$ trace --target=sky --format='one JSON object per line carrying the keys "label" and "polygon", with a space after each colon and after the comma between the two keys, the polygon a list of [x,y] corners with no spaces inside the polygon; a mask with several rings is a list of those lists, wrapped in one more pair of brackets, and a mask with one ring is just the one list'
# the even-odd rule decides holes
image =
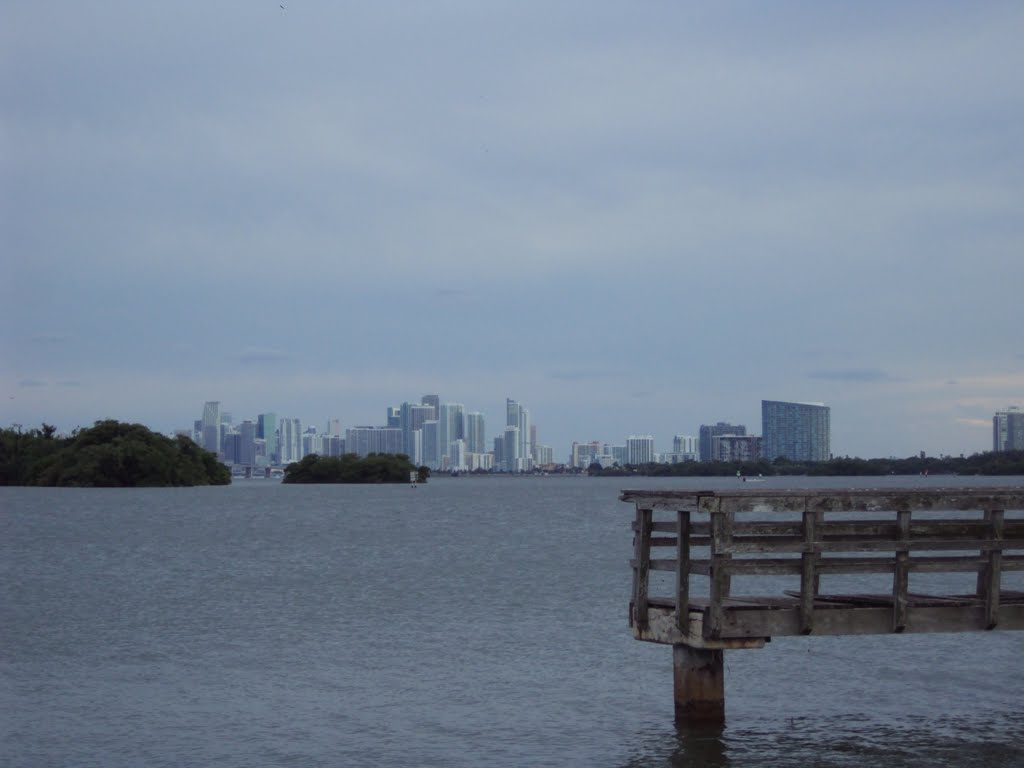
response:
{"label": "sky", "polygon": [[63,432],[107,418],[141,422],[163,432],[192,425],[207,400],[219,400],[237,421],[269,411],[319,426],[336,417],[346,426],[384,424],[387,407],[430,393],[485,413],[489,437],[503,429],[506,397],[529,408],[540,440],[565,461],[573,440],[623,443],[628,435],[652,434],[657,450],[720,420],[760,433],[761,399],[824,403],[831,407],[831,449],[838,456],[958,455],[991,450],[994,411],[1024,404],[1024,5],[1014,2],[565,2],[439,0],[430,2],[276,0],[83,3],[7,0],[0,13],[0,426],[53,424]]}

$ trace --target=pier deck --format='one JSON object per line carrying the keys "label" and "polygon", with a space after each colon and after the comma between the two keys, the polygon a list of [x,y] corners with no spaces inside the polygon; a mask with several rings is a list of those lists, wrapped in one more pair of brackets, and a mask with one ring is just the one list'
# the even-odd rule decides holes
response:
{"label": "pier deck", "polygon": [[[1024,630],[1024,591],[1004,588],[1004,574],[1024,570],[1024,488],[985,489],[818,489],[802,491],[623,491],[620,499],[635,505],[633,573],[630,624],[635,638],[675,647],[677,717],[724,717],[724,695],[720,695],[723,650],[760,648],[774,636]],[[955,580],[950,573],[971,579],[973,591],[941,591],[934,586]],[[733,594],[734,581],[746,584],[743,594]],[[878,578],[885,580],[885,592],[878,592]],[[861,584],[871,580],[875,589],[865,590]]]}

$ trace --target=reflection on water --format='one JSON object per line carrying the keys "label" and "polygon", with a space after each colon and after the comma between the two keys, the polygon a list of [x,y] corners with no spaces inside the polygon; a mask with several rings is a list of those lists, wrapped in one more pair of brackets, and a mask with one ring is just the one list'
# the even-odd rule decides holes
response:
{"label": "reflection on water", "polygon": [[688,726],[682,724],[639,733],[635,755],[624,764],[624,768],[663,766],[674,768],[744,768],[748,766],[846,768],[869,766],[892,766],[896,768],[921,768],[944,765],[960,768],[1020,768],[1024,763],[1021,740],[1024,733],[1024,714],[999,715],[955,720],[947,718],[911,718],[907,721],[887,726],[878,724],[863,716],[807,718],[792,719],[781,729],[774,723],[761,728],[732,725],[716,726]]}

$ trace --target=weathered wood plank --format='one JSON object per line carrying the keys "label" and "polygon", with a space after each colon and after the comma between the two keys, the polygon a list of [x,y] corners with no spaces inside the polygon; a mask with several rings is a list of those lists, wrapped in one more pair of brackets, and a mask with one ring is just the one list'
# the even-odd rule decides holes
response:
{"label": "weathered wood plank", "polygon": [[[988,562],[983,570],[986,579],[985,588],[985,613],[987,629],[993,628],[999,623],[1000,596],[1003,550],[993,548],[988,555]],[[991,528],[990,535],[993,541],[1002,541],[1004,530],[1004,511],[999,509],[985,511],[985,517]]]}
{"label": "weathered wood plank", "polygon": [[742,555],[747,554],[792,553],[797,554],[808,550],[822,553],[855,552],[893,552],[906,545],[913,550],[936,551],[980,551],[1014,549],[1024,549],[1024,540],[992,539],[910,539],[897,545],[896,539],[883,540],[875,539],[865,539],[837,541],[817,541],[810,545],[802,539],[778,538],[766,538],[748,539],[734,538],[727,544],[723,543],[720,554]]}
{"label": "weathered wood plank", "polygon": [[635,607],[635,624],[640,627],[646,626],[647,620],[649,581],[651,527],[652,517],[652,510],[637,508],[637,520],[639,524],[639,531],[636,537],[636,551],[635,590],[633,603]]}
{"label": "weathered wood plank", "polygon": [[909,574],[910,540],[910,530],[912,513],[909,509],[899,510],[897,524],[900,547],[895,553],[895,565],[893,577],[893,605],[892,628],[893,632],[902,632],[906,628],[908,605]]}
{"label": "weathered wood plank", "polygon": [[[816,563],[817,575],[860,574],[892,574],[896,565],[894,558],[821,557]],[[762,575],[767,576],[800,576],[802,566],[800,557],[783,558],[731,559],[726,566],[732,576]],[[907,564],[908,572],[915,573],[976,572],[988,563],[988,559],[982,556],[926,557],[911,556]],[[1002,555],[1002,571],[1024,571],[1024,555]],[[710,572],[710,560],[690,558],[689,574],[709,576]],[[675,571],[677,567],[677,558],[650,559],[650,570],[665,571]],[[637,560],[630,560],[630,568],[637,568]]]}
{"label": "weathered wood plank", "polygon": [[800,625],[801,634],[809,634],[813,631],[814,613],[814,602],[818,584],[817,571],[817,561],[820,555],[815,549],[817,534],[817,524],[820,514],[814,510],[804,509],[803,514],[803,535],[806,550],[801,554]]}
{"label": "weathered wood plank", "polygon": [[[756,637],[792,636],[800,634],[800,622],[799,609],[783,609],[774,610],[724,610],[719,635],[721,639]],[[814,635],[833,635],[886,634],[892,631],[892,606],[878,607],[844,607],[831,610],[817,610],[815,618]],[[946,632],[984,631],[989,628],[983,604],[971,607],[957,606],[916,608],[909,610],[903,634]],[[999,628],[1009,630],[1024,630],[1024,603],[1001,606]]]}
{"label": "weathered wood plank", "polygon": [[681,607],[677,612],[677,625],[682,633],[688,630],[688,619],[687,612],[689,593],[690,534],[690,511],[680,510],[677,514],[678,535],[677,540],[676,575],[676,606]]}
{"label": "weathered wood plank", "polygon": [[710,555],[710,594],[712,602],[705,628],[709,637],[716,638],[722,619],[722,601],[730,595],[731,578],[727,565],[732,556],[726,552],[731,544],[733,515],[726,513],[712,515],[712,539]]}

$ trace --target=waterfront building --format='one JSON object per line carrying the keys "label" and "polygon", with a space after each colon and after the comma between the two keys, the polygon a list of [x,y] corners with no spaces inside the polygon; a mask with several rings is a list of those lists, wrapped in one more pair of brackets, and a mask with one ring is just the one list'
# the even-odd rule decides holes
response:
{"label": "waterfront building", "polygon": [[763,458],[769,461],[782,457],[795,461],[813,462],[826,461],[830,458],[830,408],[822,403],[806,403],[762,400],[762,439],[761,450]]}
{"label": "waterfront building", "polygon": [[256,423],[250,420],[245,420],[239,425],[238,429],[239,441],[235,453],[235,463],[242,465],[253,466],[256,462],[256,451],[257,427]]}
{"label": "waterfront building", "polygon": [[302,443],[301,439],[302,433],[301,421],[296,418],[281,418],[278,431],[279,436],[278,445],[280,463],[285,465],[298,461],[302,458]]}
{"label": "waterfront building", "polygon": [[257,421],[257,438],[265,440],[266,446],[266,456],[269,463],[273,464],[278,461],[277,432],[277,415],[273,413],[258,414]]}
{"label": "waterfront building", "polygon": [[464,407],[461,403],[444,403],[440,408],[438,421],[439,429],[439,456],[442,468],[450,464],[451,456],[451,446],[455,441],[465,439],[465,430]]}
{"label": "waterfront building", "polygon": [[219,455],[221,448],[221,418],[219,401],[207,401],[204,405],[201,445],[206,450]]}
{"label": "waterfront building", "polygon": [[535,467],[547,466],[554,464],[554,451],[551,446],[538,444],[534,444],[533,449],[533,461]]}
{"label": "waterfront building", "polygon": [[465,419],[465,437],[467,445],[467,450],[469,453],[480,454],[486,453],[486,443],[484,415],[480,412],[471,412],[466,414]]}
{"label": "waterfront building", "polygon": [[626,463],[635,466],[651,463],[655,462],[654,441],[653,436],[649,435],[637,436],[639,435],[632,435],[627,438],[626,445],[627,452]]}
{"label": "waterfront building", "polygon": [[712,439],[716,436],[727,434],[741,436],[746,435],[746,429],[745,425],[735,425],[724,422],[718,422],[714,425],[701,425],[699,431],[699,439],[698,446],[699,460],[704,462],[714,460],[712,449]]}
{"label": "waterfront building", "polygon": [[571,467],[579,469],[586,469],[592,463],[598,461],[598,457],[602,455],[602,444],[598,441],[593,441],[586,443],[573,442],[571,447],[570,462]]}
{"label": "waterfront building", "polygon": [[354,453],[363,458],[371,453],[396,454],[404,453],[401,429],[385,427],[364,426],[346,429],[345,441],[345,450],[350,453]]}
{"label": "waterfront building", "polygon": [[754,462],[760,460],[762,440],[761,436],[753,435],[719,435],[712,438],[712,453],[715,461],[730,462]]}
{"label": "waterfront building", "polygon": [[1010,406],[1004,411],[996,412],[993,421],[993,450],[997,452],[1024,450],[1024,411],[1015,406]]}
{"label": "waterfront building", "polygon": [[421,457],[420,462],[430,468],[435,470],[440,468],[439,440],[439,428],[437,419],[424,421],[421,428]]}
{"label": "waterfront building", "polygon": [[340,418],[332,418],[328,420],[326,428],[326,433],[330,435],[335,435],[340,437],[343,433],[342,426]]}
{"label": "waterfront building", "polygon": [[503,468],[505,472],[513,473],[525,471],[526,467],[524,458],[519,451],[521,444],[519,427],[510,425],[505,427],[504,436],[504,440],[501,452],[503,459]]}
{"label": "waterfront building", "polygon": [[[532,446],[530,442],[531,428],[531,423],[529,411],[512,399],[506,398],[506,428],[514,426],[517,430],[517,444],[514,458],[516,469],[510,468],[506,471],[529,471],[532,467]],[[509,456],[506,452],[506,463],[508,465]]]}
{"label": "waterfront building", "polygon": [[[672,455],[681,457],[677,461],[696,461],[699,454],[699,445],[698,438],[693,436],[679,435],[673,436],[673,444]],[[668,463],[678,463],[675,459]]]}
{"label": "waterfront building", "polygon": [[[397,409],[389,409],[389,425],[402,429],[404,453],[412,458],[416,452],[414,433],[421,430],[424,423],[428,420],[435,418],[433,406],[405,402]],[[392,425],[391,411],[395,411],[397,422]],[[422,454],[422,433],[419,438],[421,445],[420,453]]]}

